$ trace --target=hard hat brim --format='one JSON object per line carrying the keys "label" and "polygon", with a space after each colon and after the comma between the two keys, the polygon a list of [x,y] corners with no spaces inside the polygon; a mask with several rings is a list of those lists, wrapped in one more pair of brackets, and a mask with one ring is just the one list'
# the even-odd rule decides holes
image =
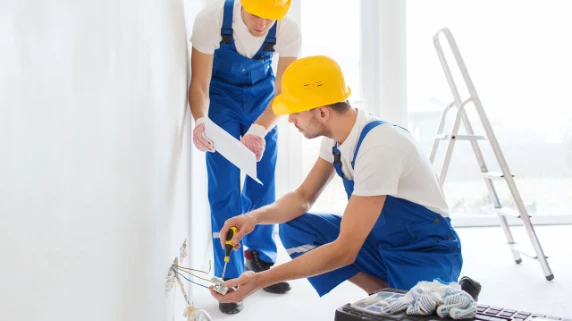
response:
{"label": "hard hat brim", "polygon": [[274,99],[272,103],[272,109],[275,115],[284,115],[294,113],[292,109],[294,102],[293,102],[282,94],[278,94]]}

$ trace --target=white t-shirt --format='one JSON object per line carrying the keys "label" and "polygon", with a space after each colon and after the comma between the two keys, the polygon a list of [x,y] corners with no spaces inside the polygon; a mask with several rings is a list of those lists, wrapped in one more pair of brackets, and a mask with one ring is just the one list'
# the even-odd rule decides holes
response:
{"label": "white t-shirt", "polygon": [[[360,134],[367,123],[377,119],[373,115],[358,109],[358,115],[355,123],[347,139],[338,148],[341,154],[342,171],[346,179],[354,179],[354,190],[352,195],[365,196],[387,195],[407,200],[425,207],[447,218],[449,209],[437,177],[429,160],[424,154],[417,142],[411,134],[399,127],[388,124],[379,125],[371,130],[362,141],[355,163],[356,168],[352,169],[351,164]],[[332,150],[336,140],[324,137],[321,144],[320,157],[331,163],[334,161]]]}
{"label": "white t-shirt", "polygon": [[[210,5],[203,9],[196,17],[190,41],[195,49],[204,54],[214,54],[214,51],[220,47],[220,43],[222,39],[221,32],[224,10],[224,0],[218,0],[217,2]],[[296,21],[287,15],[284,19],[277,21],[276,36],[276,43],[274,47],[275,53],[282,57],[299,57],[301,50],[302,39],[300,28]],[[249,32],[241,17],[241,4],[239,0],[234,0],[234,6],[232,23],[233,35],[237,52],[245,57],[252,58],[260,48],[264,42],[266,35],[262,37],[254,37]]]}

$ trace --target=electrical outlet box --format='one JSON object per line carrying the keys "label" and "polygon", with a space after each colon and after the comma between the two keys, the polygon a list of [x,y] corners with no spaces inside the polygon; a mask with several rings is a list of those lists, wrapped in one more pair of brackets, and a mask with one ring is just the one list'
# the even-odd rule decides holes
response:
{"label": "electrical outlet box", "polygon": [[229,290],[229,288],[224,285],[224,281],[220,278],[216,277],[213,277],[210,281],[214,283],[214,290],[219,293],[223,295],[225,295]]}

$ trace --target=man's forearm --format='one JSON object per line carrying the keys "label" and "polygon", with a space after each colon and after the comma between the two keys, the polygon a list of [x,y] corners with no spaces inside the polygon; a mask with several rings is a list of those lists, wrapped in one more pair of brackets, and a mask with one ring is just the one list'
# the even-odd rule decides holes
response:
{"label": "man's forearm", "polygon": [[195,120],[196,120],[202,117],[206,117],[209,103],[208,91],[196,86],[191,85],[189,92],[189,102],[192,115]]}
{"label": "man's forearm", "polygon": [[275,115],[272,109],[272,100],[268,105],[265,110],[261,115],[255,122],[257,124],[262,126],[268,131],[274,127],[278,121],[280,117]]}
{"label": "man's forearm", "polygon": [[339,243],[333,242],[312,250],[284,264],[278,265],[267,271],[259,273],[259,281],[262,288],[279,282],[310,277],[326,273],[345,266],[351,264],[355,259],[352,254],[342,249]]}
{"label": "man's forearm", "polygon": [[245,215],[252,217],[257,224],[278,224],[290,221],[306,213],[309,209],[311,205],[298,191],[288,193],[272,204],[262,207]]}

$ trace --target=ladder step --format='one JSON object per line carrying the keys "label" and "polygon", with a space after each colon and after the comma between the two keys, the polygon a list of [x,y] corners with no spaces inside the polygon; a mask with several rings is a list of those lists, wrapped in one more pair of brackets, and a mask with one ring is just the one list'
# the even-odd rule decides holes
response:
{"label": "ladder step", "polygon": [[[484,178],[493,179],[500,179],[505,178],[505,177],[504,173],[500,172],[483,172],[482,174]],[[514,173],[513,175],[512,173],[512,177],[515,177]]]}
{"label": "ladder step", "polygon": [[[532,255],[528,252],[524,250],[522,245],[516,243],[512,244],[508,243],[510,244],[508,244],[511,249],[512,250],[517,252],[532,259],[538,259],[538,257],[536,254]],[[547,258],[548,258],[548,256],[544,256]]]}
{"label": "ladder step", "polygon": [[436,134],[435,139],[444,140],[456,139],[457,140],[487,140],[487,136],[477,135],[456,135],[452,136],[448,134],[440,134],[442,135],[437,135]]}
{"label": "ladder step", "polygon": [[506,216],[510,216],[514,217],[519,218],[521,217],[520,213],[516,210],[511,208],[502,207],[494,210],[499,215]]}

